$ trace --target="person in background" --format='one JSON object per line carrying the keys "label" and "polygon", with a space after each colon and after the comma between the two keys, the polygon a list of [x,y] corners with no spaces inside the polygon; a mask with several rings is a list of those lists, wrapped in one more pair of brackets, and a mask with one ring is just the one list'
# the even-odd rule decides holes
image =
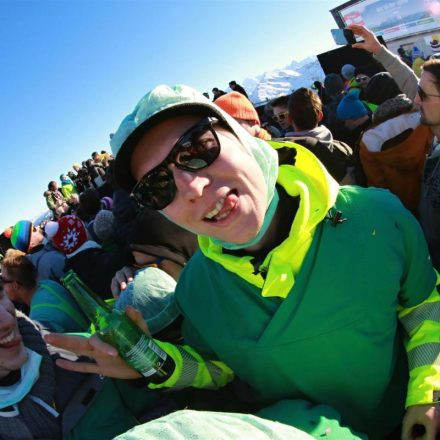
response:
{"label": "person in background", "polygon": [[96,241],[100,244],[105,251],[113,253],[117,253],[120,252],[119,248],[115,240],[114,223],[114,216],[111,210],[101,209],[96,216],[93,222],[94,237],[96,237]]}
{"label": "person in background", "polygon": [[410,55],[407,52],[401,44],[397,51],[402,61],[403,62],[410,67],[412,67],[412,59]]}
{"label": "person in background", "polygon": [[344,124],[347,129],[343,134],[342,140],[348,144],[357,154],[360,137],[363,131],[370,125],[371,119],[371,112],[365,103],[360,98],[360,90],[353,90],[345,95],[338,104],[336,112],[337,116]]}
{"label": "person in background", "polygon": [[350,64],[344,64],[341,69],[340,73],[344,80],[345,80],[344,87],[347,90],[351,90],[349,89],[353,86],[353,82],[355,81],[355,73],[356,69],[354,65]]}
{"label": "person in background", "polygon": [[343,122],[337,116],[337,112],[336,112],[338,104],[345,94],[344,85],[343,81],[340,75],[335,73],[329,73],[324,80],[324,86],[329,98],[329,102],[324,107],[324,117],[323,122],[325,126],[327,126],[332,133],[334,137],[338,139],[341,138],[340,133],[347,130]]}
{"label": "person in background", "polygon": [[85,331],[89,328],[90,324],[77,305],[68,291],[58,283],[52,280],[37,280],[37,271],[35,267],[25,256],[22,252],[15,250],[9,250],[1,263],[1,278],[4,286],[4,290],[10,299],[17,303],[24,304],[30,310],[29,316],[32,320],[40,322],[44,327],[51,331],[62,332],[78,332]]}
{"label": "person in background", "polygon": [[127,244],[127,238],[132,228],[139,211],[139,207],[135,200],[123,189],[118,186],[114,179],[114,161],[111,161],[107,170],[108,179],[107,182],[109,185],[112,192],[112,197],[111,210],[113,214],[113,220],[114,238],[119,248],[124,249]]}
{"label": "person in background", "polygon": [[11,243],[10,238],[12,234],[13,227],[11,226],[12,227],[7,227],[0,235],[0,261],[1,263],[1,259],[6,255],[7,250],[12,248],[12,244]]}
{"label": "person in background", "polygon": [[235,91],[240,93],[246,97],[248,100],[249,98],[244,88],[240,85],[236,83],[237,82],[233,80],[229,82],[229,86],[232,91]]}
{"label": "person in background", "polygon": [[101,158],[99,153],[95,151],[91,155],[91,157],[95,165],[97,165],[101,166]]}
{"label": "person in background", "polygon": [[43,233],[40,229],[27,220],[21,220],[14,225],[11,237],[11,243],[14,248],[23,252],[36,268],[38,275],[37,281],[49,279],[58,281],[64,274],[65,257],[58,251],[55,248],[50,241],[45,240]]}
{"label": "person in background", "polygon": [[424,64],[420,80],[410,68],[380,43],[372,32],[365,27],[353,25],[349,27],[357,34],[363,37],[364,43],[357,43],[354,47],[372,52],[374,58],[380,62],[392,76],[400,89],[409,98],[414,101],[420,112],[420,123],[429,127],[433,135],[433,139],[426,162],[423,177],[418,214],[427,241],[434,266],[440,271],[440,146],[439,142],[440,134],[440,59],[431,59]]}
{"label": "person in background", "polygon": [[383,102],[372,115],[372,125],[362,134],[359,151],[361,163],[367,179],[367,185],[372,186],[386,188],[398,196],[406,208],[418,216],[422,179],[427,154],[432,143],[433,136],[429,127],[420,123],[420,115],[414,107],[413,103],[404,93]]}
{"label": "person in background", "polygon": [[330,98],[329,97],[326,92],[325,88],[322,82],[320,81],[314,81],[313,86],[312,84],[311,89],[316,93],[317,93],[320,99],[323,104],[324,105],[328,103]]}
{"label": "person in background", "polygon": [[366,101],[375,105],[376,107],[382,104],[387,100],[395,97],[402,93],[397,84],[389,72],[379,72],[371,77],[366,87],[365,87],[363,96]]}
{"label": "person in background", "polygon": [[108,164],[114,159],[112,155],[106,151],[105,150],[101,150],[100,157],[99,155],[101,164],[105,169],[110,165]]}
{"label": "person in background", "polygon": [[55,395],[55,374],[50,356],[45,344],[37,328],[20,312],[16,311],[13,304],[4,291],[4,283],[0,280],[0,428],[0,438],[5,440],[24,439],[56,439],[61,438],[61,421],[58,412],[54,409]]}
{"label": "person in background", "polygon": [[107,196],[103,197],[102,197],[100,201],[101,209],[106,210],[112,211],[113,205],[113,201],[111,197]]}
{"label": "person in background", "polygon": [[215,86],[212,90],[213,96],[213,101],[214,101],[226,93],[222,90],[221,90],[216,87]]}
{"label": "person in background", "polygon": [[76,213],[84,222],[88,229],[90,234],[93,236],[93,222],[97,214],[101,209],[101,199],[99,194],[97,190],[90,188],[83,192],[80,196],[80,202],[77,208]]}
{"label": "person in background", "polygon": [[[16,309],[6,293],[5,284],[0,280],[0,440],[40,440],[45,439],[84,440],[109,439],[132,428],[146,413],[153,411],[160,416],[156,409],[160,402],[158,393],[147,393],[133,385],[93,375],[88,375],[69,372],[57,366],[57,362],[67,353],[46,344],[42,337],[48,332],[37,322],[32,320]],[[142,326],[143,319],[139,312],[132,316],[137,318]],[[70,353],[69,360],[77,358]]]}
{"label": "person in background", "polygon": [[298,143],[309,149],[321,161],[332,176],[339,182],[343,184],[349,184],[354,182],[351,173],[353,167],[352,158],[353,152],[351,148],[342,142],[335,141],[331,132],[325,125],[321,124],[323,118],[322,103],[318,95],[310,89],[306,88],[300,88],[292,93],[288,101],[289,119],[291,124],[295,130],[286,140]]}
{"label": "person in background", "polygon": [[65,198],[61,192],[58,188],[56,181],[51,181],[48,185],[48,190],[45,194],[46,202],[49,209],[53,212],[55,219],[59,218],[63,215],[68,212],[69,208]]}
{"label": "person in background", "polygon": [[417,76],[419,77],[421,76],[423,64],[424,64],[426,60],[424,58],[418,57],[416,58],[415,58],[412,65],[412,69]]}
{"label": "person in background", "polygon": [[44,191],[43,195],[46,201],[46,204],[48,208],[51,212],[52,214],[52,218],[56,219],[58,216],[58,214],[56,210],[56,206],[52,199],[51,194],[49,190],[45,190],[47,191]]}
{"label": "person in background", "polygon": [[71,178],[66,175],[67,174],[62,174],[61,176],[60,174],[61,188],[61,192],[63,195],[64,199],[68,202],[70,202],[71,196],[78,193],[75,185]]}
{"label": "person in background", "polygon": [[77,174],[76,179],[76,184],[79,191],[81,193],[87,189],[92,187],[90,174],[89,175],[86,167],[78,164],[74,164],[73,167]]}
{"label": "person in background", "polygon": [[127,266],[116,273],[112,281],[112,293],[115,298],[127,287],[128,283],[132,281],[134,272],[138,268],[153,265],[164,271],[177,281],[181,272],[188,262],[198,249],[198,244],[196,235],[178,226],[154,210],[150,209],[144,209],[135,222],[132,230],[127,239]]}
{"label": "person in background", "polygon": [[245,96],[238,92],[231,92],[216,99],[215,104],[217,105],[237,120],[237,122],[253,136],[261,139],[268,140],[272,138],[266,130],[261,127],[260,119],[257,112],[252,104]]}
{"label": "person in background", "polygon": [[86,168],[89,175],[90,176],[92,185],[96,188],[98,186],[95,179],[99,177],[103,178],[105,176],[105,172],[104,168],[100,165],[95,163],[92,159],[88,159],[86,162]]}
{"label": "person in background", "polygon": [[367,74],[360,72],[361,73],[356,73],[355,78],[355,80],[361,90],[365,90],[369,82],[370,78]]}
{"label": "person in background", "polygon": [[49,222],[46,224],[45,231],[47,235],[52,241],[55,247],[61,251],[66,257],[66,262],[65,267],[66,271],[74,270],[83,281],[98,295],[105,299],[112,297],[111,288],[111,282],[115,273],[123,267],[125,262],[122,256],[118,253],[111,253],[103,250],[99,244],[89,238],[86,227],[79,217],[72,215],[62,217],[58,222]]}
{"label": "person in background", "polygon": [[273,112],[273,116],[272,119],[281,127],[282,131],[282,137],[290,136],[290,133],[294,131],[293,127],[291,125],[289,120],[288,103],[289,96],[283,96],[273,99],[270,104]]}

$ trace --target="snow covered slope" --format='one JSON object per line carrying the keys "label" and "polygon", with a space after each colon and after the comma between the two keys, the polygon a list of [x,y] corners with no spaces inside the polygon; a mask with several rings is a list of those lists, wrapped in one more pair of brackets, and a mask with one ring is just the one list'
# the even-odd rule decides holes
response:
{"label": "snow covered slope", "polygon": [[301,87],[309,87],[317,80],[323,81],[325,75],[316,57],[309,57],[300,62],[294,61],[289,65],[284,68],[266,72],[254,78],[247,78],[243,81],[243,85],[247,92],[251,100],[255,105],[282,95],[290,94],[292,91]]}

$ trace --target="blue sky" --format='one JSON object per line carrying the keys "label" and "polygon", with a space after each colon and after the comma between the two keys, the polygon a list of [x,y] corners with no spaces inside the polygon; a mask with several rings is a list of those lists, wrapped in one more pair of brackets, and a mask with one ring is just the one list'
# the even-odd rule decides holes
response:
{"label": "blue sky", "polygon": [[0,231],[19,220],[34,217],[46,209],[43,194],[50,180],[58,180],[60,174],[69,171],[73,163],[87,159],[94,150],[108,149],[109,135],[145,92],[160,83],[186,83],[202,91],[211,91],[212,87],[227,89],[228,82],[233,79],[240,82],[245,78],[333,48],[330,29],[337,26],[328,10],[344,2],[339,0],[242,1],[238,0],[120,1],[24,1],[0,1],[0,118],[1,124],[0,151],[3,166],[0,176]]}

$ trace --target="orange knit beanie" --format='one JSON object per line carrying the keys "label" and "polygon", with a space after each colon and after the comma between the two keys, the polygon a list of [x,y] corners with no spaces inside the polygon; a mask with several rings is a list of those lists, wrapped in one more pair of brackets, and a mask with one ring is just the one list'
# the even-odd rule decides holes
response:
{"label": "orange knit beanie", "polygon": [[233,91],[235,92],[228,93],[217,98],[214,103],[234,118],[239,119],[252,121],[260,125],[259,117],[257,112],[250,101],[246,97],[240,93]]}

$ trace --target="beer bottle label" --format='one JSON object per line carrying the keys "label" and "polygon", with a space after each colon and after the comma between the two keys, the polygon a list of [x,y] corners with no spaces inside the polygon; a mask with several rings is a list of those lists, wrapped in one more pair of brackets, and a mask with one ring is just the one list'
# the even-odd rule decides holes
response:
{"label": "beer bottle label", "polygon": [[130,348],[130,350],[123,354],[124,359],[135,369],[141,373],[144,377],[148,377],[156,373],[162,367],[168,355],[152,340],[143,334],[136,344]]}

